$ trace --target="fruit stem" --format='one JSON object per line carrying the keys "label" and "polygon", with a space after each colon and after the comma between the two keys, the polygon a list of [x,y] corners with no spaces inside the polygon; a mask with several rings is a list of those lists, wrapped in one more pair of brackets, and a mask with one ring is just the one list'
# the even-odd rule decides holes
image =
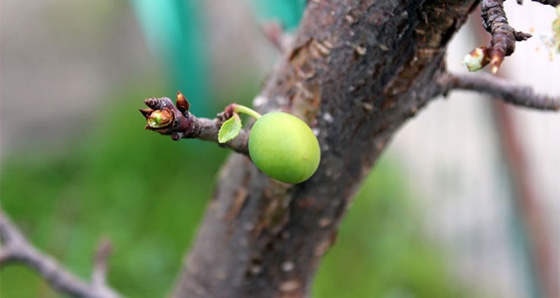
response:
{"label": "fruit stem", "polygon": [[239,113],[243,113],[252,117],[256,119],[258,119],[263,116],[262,115],[252,109],[242,105],[236,104],[234,104],[234,112]]}

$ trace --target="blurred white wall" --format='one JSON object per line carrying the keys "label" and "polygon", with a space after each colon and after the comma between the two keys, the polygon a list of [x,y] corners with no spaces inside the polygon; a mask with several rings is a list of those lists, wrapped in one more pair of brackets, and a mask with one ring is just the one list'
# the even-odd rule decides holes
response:
{"label": "blurred white wall", "polygon": [[111,1],[27,0],[23,1],[2,1],[0,12],[1,41],[0,46],[1,77],[0,86],[1,151],[3,155],[11,151],[35,146],[56,145],[59,141],[84,132],[92,123],[92,114],[99,109],[102,99],[121,84],[132,82],[134,76],[141,77],[144,69],[156,67],[150,59],[140,31],[131,12],[126,6],[127,1]]}

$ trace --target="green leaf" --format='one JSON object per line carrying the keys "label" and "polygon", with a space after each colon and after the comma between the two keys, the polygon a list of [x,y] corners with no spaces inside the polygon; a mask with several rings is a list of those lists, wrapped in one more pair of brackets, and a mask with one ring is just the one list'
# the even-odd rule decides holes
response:
{"label": "green leaf", "polygon": [[238,114],[234,113],[232,117],[224,122],[221,127],[219,131],[218,138],[219,143],[225,143],[233,139],[238,136],[239,132],[241,131],[242,125],[241,120]]}

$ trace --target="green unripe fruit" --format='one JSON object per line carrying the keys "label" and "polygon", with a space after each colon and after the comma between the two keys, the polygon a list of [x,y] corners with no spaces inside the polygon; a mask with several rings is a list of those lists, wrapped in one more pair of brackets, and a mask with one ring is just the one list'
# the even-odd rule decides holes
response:
{"label": "green unripe fruit", "polygon": [[273,112],[264,115],[257,120],[251,131],[248,143],[249,149],[249,154],[254,164],[263,172],[268,176],[277,180],[288,183],[300,183],[310,178],[315,172],[319,165],[320,159],[320,149],[318,141],[310,128],[305,122],[290,114],[281,112]]}

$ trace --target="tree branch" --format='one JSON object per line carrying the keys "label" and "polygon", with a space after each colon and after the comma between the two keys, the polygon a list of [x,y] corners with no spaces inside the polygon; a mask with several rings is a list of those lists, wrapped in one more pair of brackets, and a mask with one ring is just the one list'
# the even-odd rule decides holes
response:
{"label": "tree branch", "polygon": [[112,246],[110,242],[107,238],[102,238],[98,246],[94,259],[94,267],[92,273],[92,284],[94,287],[105,288],[107,287],[107,280],[108,263],[108,259],[112,252]]}
{"label": "tree branch", "polygon": [[465,90],[476,91],[488,94],[505,102],[511,104],[539,110],[557,111],[560,110],[560,96],[552,96],[536,93],[531,87],[525,86],[520,86],[519,84],[487,74],[471,75],[446,73],[439,79],[439,83],[442,87],[442,93],[445,94],[452,90]]}
{"label": "tree branch", "polygon": [[313,278],[322,258],[334,243],[339,225],[358,187],[398,128],[429,102],[441,87],[432,78],[440,76],[445,67],[444,59],[447,45],[456,31],[464,24],[468,14],[479,2],[474,0],[390,1],[360,0],[323,0],[309,2],[292,46],[274,69],[254,103],[254,108],[263,113],[279,109],[294,114],[308,123],[316,133],[321,147],[321,161],[317,172],[308,180],[299,184],[289,185],[269,179],[246,158],[237,154],[232,155],[222,169],[215,192],[194,244],[177,279],[173,297],[305,297],[309,295]]}
{"label": "tree branch", "polygon": [[[541,3],[542,4],[547,5],[556,6],[560,5],[560,0],[532,0],[532,1]],[[522,1],[518,0],[518,3],[522,4]]]}
{"label": "tree branch", "polygon": [[[489,47],[481,46],[474,49],[466,55],[463,62],[470,71],[476,71],[484,67],[489,64],[491,65],[491,72],[495,74],[498,70],[506,56],[510,56],[515,51],[515,42],[526,40],[532,36],[530,34],[514,30],[509,24],[504,9],[503,4],[504,0],[481,0],[481,14],[483,21],[483,26],[485,30],[491,34],[491,41]],[[553,6],[559,5],[560,1],[556,0],[532,0]],[[557,31],[560,29],[554,29],[559,25],[555,25],[558,21],[553,22],[553,31]],[[559,47],[554,44],[552,53]],[[524,1],[517,0],[518,5]],[[555,39],[553,38],[553,45]]]}
{"label": "tree branch", "polygon": [[281,23],[275,22],[269,22],[261,25],[261,30],[263,31],[264,35],[267,39],[280,53],[284,53],[288,50],[290,46],[293,41],[293,37],[292,34],[285,31]]}
{"label": "tree branch", "polygon": [[483,21],[483,26],[492,36],[490,46],[486,49],[487,59],[486,59],[491,66],[491,72],[496,73],[503,61],[505,57],[511,55],[515,49],[515,41],[525,41],[532,36],[527,33],[516,31],[509,25],[503,6],[503,0],[483,0],[481,3],[481,10]]}
{"label": "tree branch", "polygon": [[[182,138],[197,138],[205,141],[209,141],[218,143],[218,136],[219,130],[223,122],[231,117],[233,113],[232,106],[228,106],[223,113],[218,114],[217,118],[213,120],[205,118],[198,118],[189,112],[190,104],[180,91],[177,94],[177,102],[175,105],[168,97],[146,99],[144,102],[149,108],[140,110],[149,123],[144,128],[158,132],[163,135],[170,135],[173,140],[178,140]],[[248,134],[246,130],[241,130],[238,136],[232,140],[219,146],[228,148],[248,156]]]}
{"label": "tree branch", "polygon": [[106,242],[102,242],[98,251],[94,266],[93,282],[89,284],[83,281],[68,271],[55,260],[51,257],[42,253],[33,246],[11,222],[0,208],[0,238],[2,242],[0,249],[0,266],[2,267],[10,263],[22,263],[32,268],[57,291],[74,297],[95,298],[116,298],[121,296],[105,284],[106,268],[106,264],[110,249]]}

